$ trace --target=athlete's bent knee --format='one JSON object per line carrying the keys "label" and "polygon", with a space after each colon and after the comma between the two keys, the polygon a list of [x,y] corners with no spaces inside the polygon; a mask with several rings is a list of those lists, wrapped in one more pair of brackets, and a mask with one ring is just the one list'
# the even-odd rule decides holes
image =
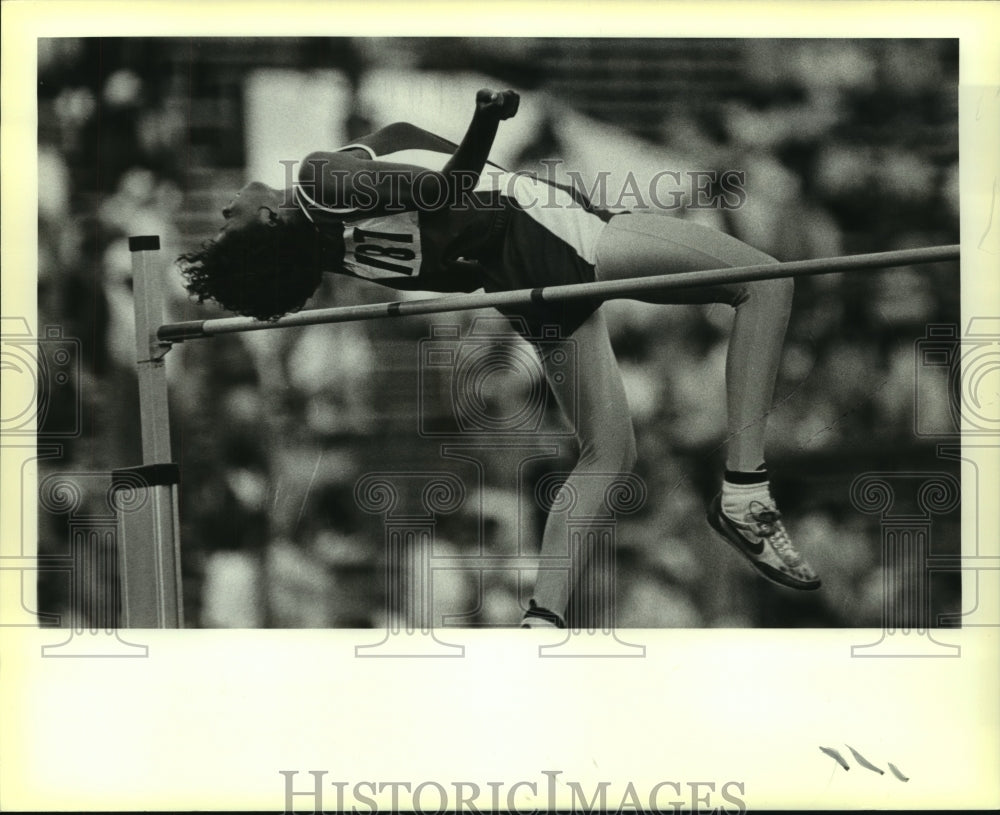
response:
{"label": "athlete's bent knee", "polygon": [[579,465],[594,472],[617,473],[631,473],[637,462],[637,452],[635,435],[630,423],[628,425],[603,432],[599,438],[581,442]]}

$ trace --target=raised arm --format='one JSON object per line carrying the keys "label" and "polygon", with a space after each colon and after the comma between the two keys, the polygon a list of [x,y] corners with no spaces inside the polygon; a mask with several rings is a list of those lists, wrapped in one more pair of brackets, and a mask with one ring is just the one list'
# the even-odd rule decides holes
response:
{"label": "raised arm", "polygon": [[499,92],[482,90],[477,94],[473,118],[461,143],[439,172],[416,165],[363,158],[344,152],[316,152],[307,157],[299,173],[300,190],[313,202],[336,214],[348,215],[361,211],[375,215],[416,209],[437,210],[462,200],[462,196],[476,185],[488,158],[500,122],[515,115],[519,105],[519,96],[512,91]]}
{"label": "raised arm", "polygon": [[483,89],[477,93],[475,109],[472,120],[459,147],[443,168],[443,173],[452,177],[450,182],[453,186],[461,175],[474,177],[473,186],[477,182],[488,159],[500,122],[515,116],[519,106],[519,95],[510,90],[499,92]]}

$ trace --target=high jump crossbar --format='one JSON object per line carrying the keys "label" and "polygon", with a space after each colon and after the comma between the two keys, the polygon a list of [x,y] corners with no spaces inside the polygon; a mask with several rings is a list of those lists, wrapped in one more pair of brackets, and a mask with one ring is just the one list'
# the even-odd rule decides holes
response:
{"label": "high jump crossbar", "polygon": [[587,300],[600,301],[685,288],[767,279],[857,271],[957,260],[960,254],[959,245],[940,246],[771,264],[764,264],[586,283],[489,293],[459,294],[413,300],[309,310],[291,314],[273,321],[261,321],[245,317],[228,317],[166,324],[159,327],[155,335],[161,343],[172,343],[224,334],[322,324],[440,313],[488,308],[515,308]]}
{"label": "high jump crossbar", "polygon": [[165,355],[173,343],[231,333],[491,308],[515,308],[581,301],[602,301],[676,289],[758,280],[867,270],[959,260],[960,246],[952,245],[652,276],[648,277],[490,293],[460,294],[414,300],[311,310],[294,313],[272,322],[240,317],[163,324],[164,297],[163,268],[154,261],[160,246],[158,235],[129,237],[133,271],[136,341],[143,465],[113,471],[112,485],[128,497],[119,501],[118,542],[122,605],[122,628],[182,628],[183,613],[178,505],[179,468],[171,458]]}

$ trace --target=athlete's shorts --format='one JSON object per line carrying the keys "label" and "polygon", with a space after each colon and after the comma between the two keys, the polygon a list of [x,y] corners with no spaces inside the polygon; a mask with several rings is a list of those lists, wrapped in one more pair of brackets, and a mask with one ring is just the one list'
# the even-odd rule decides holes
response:
{"label": "athlete's shorts", "polygon": [[[563,199],[558,206],[545,206],[545,202],[535,201],[533,206],[521,207],[510,201],[500,216],[506,219],[494,249],[480,260],[485,272],[483,284],[486,291],[490,292],[595,282],[596,242],[612,214],[597,210],[588,210],[578,205],[568,205]],[[562,304],[544,304],[500,311],[509,318],[521,318],[527,325],[528,339],[540,336],[542,327],[558,326],[563,336],[568,336],[595,312],[601,302],[585,300]],[[512,320],[512,324],[521,331],[521,320]]]}

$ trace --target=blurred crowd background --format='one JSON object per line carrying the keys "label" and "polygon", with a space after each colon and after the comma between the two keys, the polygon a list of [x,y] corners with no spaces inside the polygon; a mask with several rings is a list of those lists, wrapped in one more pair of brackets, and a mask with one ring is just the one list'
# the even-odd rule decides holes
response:
{"label": "blurred crowd background", "polygon": [[[514,87],[523,94],[521,113],[501,128],[492,160],[511,169],[545,172],[554,157],[589,181],[607,173],[610,207],[639,208],[618,195],[629,173],[642,182],[660,171],[744,171],[746,199],[737,209],[691,207],[692,195],[663,217],[693,218],[720,228],[784,261],[958,242],[957,41],[458,39],[57,39],[38,42],[39,236],[38,323],[80,340],[81,432],[40,472],[104,472],[141,463],[128,235],[159,234],[169,321],[221,315],[187,300],[171,260],[216,233],[222,208],[247,179],[282,184],[285,160],[298,160],[400,119],[460,140],[479,87]],[[449,470],[460,476],[468,493],[460,507],[435,519],[435,555],[536,551],[544,512],[534,497],[537,479],[570,466],[575,449],[550,409],[538,434],[506,438],[482,466],[442,454],[442,445],[493,442],[474,434],[448,437],[421,432],[449,425],[453,371],[421,368],[421,343],[436,325],[459,325],[464,337],[477,314],[466,313],[229,336],[177,346],[168,355],[174,453],[179,464],[186,624],[195,627],[365,627],[386,624],[385,519],[358,506],[354,486],[367,472]],[[931,324],[959,321],[959,278],[954,264],[799,279],[770,431],[769,456],[775,492],[794,540],[824,578],[824,590],[805,596],[766,585],[712,536],[703,516],[723,467],[725,343],[732,312],[724,307],[605,305],[637,432],[645,506],[616,522],[618,625],[659,627],[878,627],[894,586],[882,557],[883,520],[852,505],[849,485],[864,472],[958,472],[934,450],[950,420],[946,376],[921,364],[917,346]],[[483,626],[515,625],[530,593],[530,574],[439,570],[433,577],[435,612]],[[490,379],[485,410],[495,416],[513,415],[538,394],[531,365]],[[309,307],[396,300],[393,292],[346,279],[326,282]],[[39,549],[48,555],[66,551],[73,517],[40,510]],[[931,620],[963,609],[956,575],[931,579]],[[64,574],[39,576],[40,611],[65,614],[70,596]],[[933,552],[959,552],[958,513],[929,517]],[[86,485],[82,514],[107,514],[103,488]],[[519,469],[519,462],[547,445],[560,451]],[[896,510],[918,512],[913,495],[901,489]],[[520,353],[528,347],[510,335],[492,340]],[[57,422],[70,403],[52,405],[46,421]]]}

